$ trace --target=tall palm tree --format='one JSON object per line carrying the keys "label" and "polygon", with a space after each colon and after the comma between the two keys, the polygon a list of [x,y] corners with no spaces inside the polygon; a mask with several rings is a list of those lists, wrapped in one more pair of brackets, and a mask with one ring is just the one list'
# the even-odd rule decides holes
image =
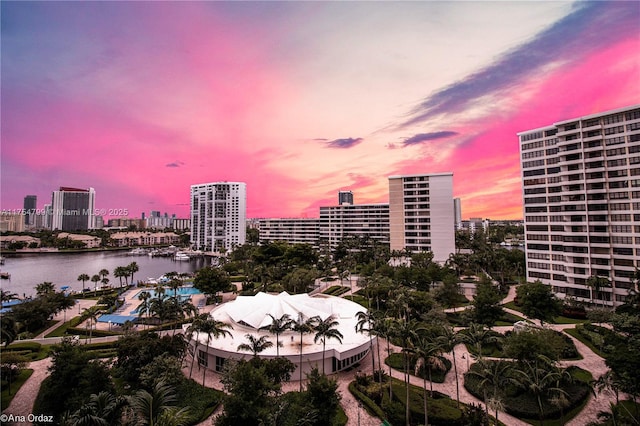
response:
{"label": "tall palm tree", "polygon": [[97,284],[101,279],[99,274],[96,274],[91,277],[91,281],[94,282],[94,292],[98,293],[97,292]]}
{"label": "tall palm tree", "polygon": [[148,291],[144,290],[138,294],[138,299],[142,302],[138,307],[137,311],[138,315],[138,317],[143,317],[146,313],[147,317],[149,315],[151,294]]}
{"label": "tall palm tree", "polygon": [[276,338],[276,347],[277,357],[279,357],[279,347],[283,345],[279,342],[279,335],[292,328],[294,323],[288,314],[284,314],[279,318],[274,317],[272,314],[267,314],[271,317],[272,321],[270,325],[259,328],[268,330],[271,334],[275,334]]}
{"label": "tall palm tree", "polygon": [[[380,320],[375,323],[375,329],[378,336],[384,337],[387,347],[387,357],[391,355],[391,349],[390,342],[394,329],[395,319],[387,317]],[[381,359],[378,344],[378,361],[381,371],[383,363]],[[391,401],[393,398],[393,392],[392,387],[393,386],[389,385],[389,397]],[[392,368],[389,364],[389,377],[392,377]]]}
{"label": "tall palm tree", "polygon": [[249,343],[244,343],[240,344],[237,348],[238,351],[245,351],[252,352],[254,358],[258,358],[258,354],[269,348],[273,346],[272,342],[268,340],[266,336],[262,336],[257,338],[251,334],[246,334],[245,336]]}
{"label": "tall palm tree", "polygon": [[314,339],[314,343],[321,341],[323,346],[322,367],[322,374],[325,375],[325,353],[326,343],[327,339],[335,339],[342,343],[343,334],[337,329],[339,322],[335,320],[335,316],[331,315],[323,320],[321,319],[315,326],[314,330],[315,334]]}
{"label": "tall palm tree", "polygon": [[183,426],[188,424],[190,419],[189,411],[191,407],[184,407],[179,409],[175,405],[177,401],[174,388],[160,380],[154,387],[151,392],[144,390],[139,390],[134,394],[128,397],[129,404],[132,409],[135,420],[134,424],[145,426],[158,426],[170,424],[176,426]]}
{"label": "tall palm tree", "polygon": [[409,371],[409,354],[412,350],[413,342],[417,339],[418,333],[422,328],[417,320],[396,319],[392,324],[392,330],[391,335],[396,339],[400,340],[404,359],[405,383],[406,400],[405,403],[405,416],[406,426],[410,425],[409,385],[410,376]]}
{"label": "tall palm tree", "polygon": [[94,321],[97,325],[97,319],[100,313],[96,310],[89,308],[90,309],[85,309],[83,313],[87,318],[89,322],[89,343],[91,343],[92,339],[92,335],[93,325]]}
{"label": "tall palm tree", "polygon": [[84,294],[85,286],[85,282],[90,280],[90,276],[88,274],[84,273],[78,276],[77,281],[82,281],[82,288]]}
{"label": "tall palm tree", "polygon": [[422,368],[423,388],[423,401],[424,407],[425,425],[429,425],[428,416],[428,401],[426,385],[427,376],[425,373],[425,366],[428,371],[428,377],[431,384],[430,397],[433,398],[433,385],[431,373],[433,365],[437,368],[443,368],[444,364],[440,357],[442,350],[441,343],[426,336],[419,336],[416,340],[412,351],[417,357],[417,361],[415,367],[415,374],[417,375]]}
{"label": "tall palm tree", "polygon": [[[586,285],[591,288],[591,301],[593,304],[594,294],[593,295],[595,289],[596,297],[597,299],[600,292],[603,287],[610,287],[610,282],[608,278],[603,276],[593,275],[586,280]],[[605,306],[605,302],[604,297],[601,297],[603,307]]]}
{"label": "tall palm tree", "polygon": [[39,284],[35,287],[37,295],[40,296],[51,293],[55,293],[55,287],[53,283],[49,282],[44,282]]}
{"label": "tall palm tree", "polygon": [[101,278],[102,280],[106,278],[109,274],[110,272],[106,269],[101,269],[98,274]]}
{"label": "tall palm tree", "polygon": [[298,319],[293,326],[293,330],[300,333],[300,349],[299,356],[300,354],[299,362],[300,386],[300,392],[302,392],[302,374],[303,366],[302,362],[303,356],[303,334],[309,334],[313,332],[317,323],[321,320],[319,316],[315,316],[310,318],[304,319],[302,312],[299,312]]}
{"label": "tall palm tree", "polygon": [[459,408],[460,404],[459,387],[459,382],[455,352],[455,347],[460,341],[460,336],[455,332],[453,328],[449,326],[442,327],[441,333],[438,337],[442,344],[445,351],[451,352],[453,361],[455,379],[456,381],[456,393],[457,407]]}
{"label": "tall palm tree", "polygon": [[[196,347],[194,351],[194,362],[197,355],[197,346],[199,342],[199,336],[201,332],[207,336],[206,362],[208,362],[209,346],[212,337],[217,338],[226,336],[232,333],[226,329],[232,329],[233,327],[229,324],[214,319],[207,314],[202,314],[195,318],[193,322],[189,328],[191,332],[195,332],[199,335],[196,338]],[[207,365],[203,365],[203,386],[204,386],[206,375]],[[190,378],[194,363],[192,362]]]}
{"label": "tall palm tree", "polygon": [[125,282],[128,286],[128,279],[129,273],[126,267],[121,266],[117,266],[114,270],[113,274],[115,278],[118,278],[120,283],[120,287],[122,288],[123,284],[122,279],[125,278]]}
{"label": "tall palm tree", "polygon": [[132,262],[125,268],[127,268],[129,273],[132,284],[134,283],[134,274],[139,271],[139,267],[137,263],[136,262]]}
{"label": "tall palm tree", "polygon": [[0,315],[0,342],[4,342],[5,347],[14,341],[18,336],[18,325],[13,317],[5,315]]}
{"label": "tall palm tree", "polygon": [[373,345],[374,328],[373,324],[376,319],[372,311],[360,311],[356,313],[357,322],[355,328],[356,332],[362,333],[365,332],[369,335],[370,341],[370,349],[372,360],[372,373],[375,377],[375,355]]}

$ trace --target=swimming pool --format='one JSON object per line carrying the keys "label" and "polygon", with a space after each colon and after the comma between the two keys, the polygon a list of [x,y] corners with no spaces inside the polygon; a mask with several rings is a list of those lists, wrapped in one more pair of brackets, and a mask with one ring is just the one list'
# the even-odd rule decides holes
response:
{"label": "swimming pool", "polygon": [[[187,296],[203,294],[199,290],[193,287],[179,287],[177,290],[177,296]],[[134,297],[137,299],[141,293],[145,291],[150,294],[150,297],[153,298],[157,297],[155,289],[150,289],[146,290],[143,290],[137,293]],[[164,287],[165,291],[165,297],[175,296],[173,295],[175,294],[174,290],[168,287]]]}

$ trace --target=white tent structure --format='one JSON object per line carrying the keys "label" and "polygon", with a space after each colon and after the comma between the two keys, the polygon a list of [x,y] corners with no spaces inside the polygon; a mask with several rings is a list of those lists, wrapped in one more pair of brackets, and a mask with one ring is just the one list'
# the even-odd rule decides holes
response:
{"label": "white tent structure", "polygon": [[261,328],[269,326],[272,322],[272,316],[277,319],[286,314],[294,321],[303,321],[316,316],[325,319],[332,315],[339,324],[337,328],[343,335],[342,342],[331,338],[326,341],[325,362],[325,371],[329,373],[346,369],[359,362],[370,350],[370,340],[368,334],[356,332],[357,313],[366,309],[360,305],[342,298],[325,295],[318,295],[311,297],[307,294],[290,295],[285,292],[277,294],[259,293],[254,296],[240,296],[233,301],[220,305],[210,313],[213,318],[231,325],[230,336],[211,337],[207,351],[207,335],[194,333],[191,344],[198,346],[195,348],[200,364],[219,372],[227,359],[235,359],[250,358],[252,354],[236,350],[240,344],[247,343],[246,334],[251,334],[257,338],[265,335],[274,345],[258,355],[263,358],[275,358],[278,352],[281,357],[285,357],[295,364],[298,369],[292,374],[293,379],[299,377],[300,351],[302,349],[303,357],[302,365],[303,373],[308,373],[314,366],[322,371],[322,342],[314,342],[314,333],[303,335],[302,348],[300,342],[300,334],[293,331],[284,332],[279,336],[280,348],[276,352],[276,336]]}

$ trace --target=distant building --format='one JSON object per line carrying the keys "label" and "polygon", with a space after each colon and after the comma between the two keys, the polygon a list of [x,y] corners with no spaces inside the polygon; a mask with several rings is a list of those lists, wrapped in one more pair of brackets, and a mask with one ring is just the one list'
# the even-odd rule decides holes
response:
{"label": "distant building", "polygon": [[58,239],[63,239],[68,238],[69,240],[81,242],[85,244],[85,248],[95,248],[100,247],[102,239],[94,236],[78,234],[73,234],[65,232],[60,232],[57,236]]}
{"label": "distant building", "polygon": [[464,220],[459,223],[456,228],[459,230],[466,231],[473,235],[476,232],[481,230],[487,232],[489,228],[490,221],[488,219],[478,218],[471,218],[468,220]]}
{"label": "distant building", "polygon": [[21,213],[7,213],[3,212],[0,216],[0,232],[9,232],[7,231],[16,232],[24,232],[25,228],[25,215]]}
{"label": "distant building", "polygon": [[320,246],[334,250],[341,241],[347,236],[368,237],[383,244],[389,244],[389,204],[368,204],[354,205],[345,204],[336,206],[326,206],[320,207],[319,231]]}
{"label": "distant building", "polygon": [[81,189],[65,187],[60,187],[59,191],[54,191],[52,197],[52,215],[51,230],[73,231],[94,229],[95,225],[94,221],[95,213],[95,191],[93,188],[85,189]]}
{"label": "distant building", "polygon": [[112,240],[114,246],[119,247],[143,246],[154,245],[167,245],[178,244],[180,241],[180,237],[176,234],[172,232],[152,232],[130,231],[124,232],[115,232],[110,236],[110,240]]}
{"label": "distant building", "polygon": [[191,220],[187,218],[174,218],[172,222],[172,228],[177,231],[189,231],[191,227]]}
{"label": "distant building", "polygon": [[195,249],[220,252],[232,250],[236,246],[244,244],[246,240],[246,184],[241,182],[214,182],[210,183],[191,185],[191,242]]}
{"label": "distant building", "polygon": [[259,226],[259,238],[262,243],[277,241],[284,241],[293,244],[308,244],[318,249],[320,220],[316,218],[312,219],[300,218],[286,219],[274,218],[272,219],[260,219]]}
{"label": "distant building", "polygon": [[24,202],[23,206],[25,214],[25,225],[28,227],[35,227],[35,220],[37,205],[37,195],[28,195],[24,197]]}
{"label": "distant building", "polygon": [[354,203],[354,199],[353,192],[351,191],[339,191],[338,196],[338,205],[353,205]]}
{"label": "distant building", "polygon": [[[629,291],[633,274],[640,265],[640,157],[640,105],[560,121],[547,126],[518,133],[520,148],[523,190],[527,277],[529,281],[539,280],[551,286],[560,297],[571,297],[583,301],[618,305],[623,302]],[[611,285],[596,292],[586,284],[592,276],[606,277]]]}
{"label": "distant building", "polygon": [[459,223],[463,222],[462,221],[461,203],[461,199],[459,198],[455,198],[454,201],[454,222],[456,226],[457,227]]}
{"label": "distant building", "polygon": [[430,174],[395,176],[389,176],[389,206],[390,246],[391,250],[401,250],[406,249],[412,252],[431,251],[434,256],[434,261],[442,263],[448,259],[450,254],[455,253],[455,223],[453,195],[453,173]]}

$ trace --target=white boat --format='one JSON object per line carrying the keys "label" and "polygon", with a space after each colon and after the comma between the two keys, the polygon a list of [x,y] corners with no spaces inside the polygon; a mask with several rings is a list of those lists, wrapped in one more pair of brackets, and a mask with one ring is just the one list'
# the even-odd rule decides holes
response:
{"label": "white boat", "polygon": [[143,248],[136,248],[131,250],[127,253],[127,254],[131,256],[144,255],[148,254],[148,250],[147,250]]}
{"label": "white boat", "polygon": [[181,252],[177,252],[174,257],[174,260],[179,261],[189,261],[190,259],[189,255],[188,255],[185,253]]}

